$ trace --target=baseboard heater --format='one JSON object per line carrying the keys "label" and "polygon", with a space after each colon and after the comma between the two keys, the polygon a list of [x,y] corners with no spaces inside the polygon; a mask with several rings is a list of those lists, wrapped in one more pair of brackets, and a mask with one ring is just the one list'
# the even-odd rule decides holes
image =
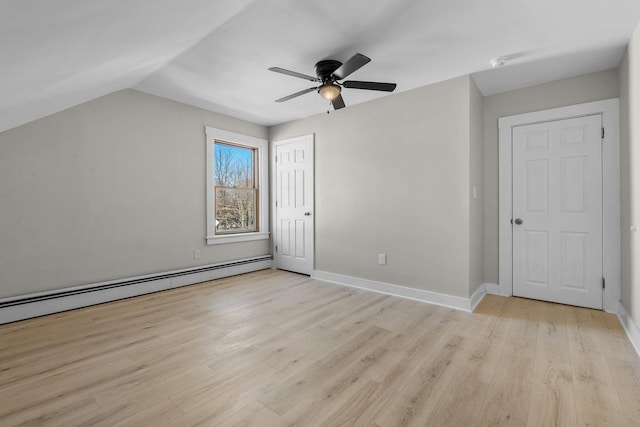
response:
{"label": "baseboard heater", "polygon": [[266,255],[257,257],[215,264],[111,281],[98,283],[53,291],[0,299],[0,324],[11,322],[67,310],[164,290],[254,271],[270,268],[272,263],[272,255]]}

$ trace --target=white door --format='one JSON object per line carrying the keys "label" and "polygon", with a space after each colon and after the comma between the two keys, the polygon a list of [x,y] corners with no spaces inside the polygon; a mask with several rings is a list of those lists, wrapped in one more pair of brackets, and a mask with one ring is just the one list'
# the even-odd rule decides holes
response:
{"label": "white door", "polygon": [[602,309],[602,141],[601,136],[602,120],[601,115],[588,116],[513,127],[512,167],[513,259],[513,295],[567,304]]}
{"label": "white door", "polygon": [[314,184],[313,135],[304,136],[274,143],[275,149],[275,194],[276,198],[275,231],[275,259],[277,268],[310,275],[314,267]]}

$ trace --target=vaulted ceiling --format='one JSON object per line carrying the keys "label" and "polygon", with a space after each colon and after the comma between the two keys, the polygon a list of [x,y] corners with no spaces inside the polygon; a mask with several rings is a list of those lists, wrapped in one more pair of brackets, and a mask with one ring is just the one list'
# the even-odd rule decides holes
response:
{"label": "vaulted ceiling", "polygon": [[[274,66],[314,75],[314,63],[325,58],[344,61],[358,51],[373,59],[348,79],[397,82],[397,93],[469,73],[485,95],[617,66],[640,16],[640,0],[326,0],[322,1],[298,0],[6,0],[0,3],[0,132],[117,90],[132,88],[269,126],[319,113],[329,108],[328,102],[313,92],[278,105],[274,100],[314,85],[307,81],[267,71]],[[343,96],[347,106],[388,94],[345,88]],[[491,69],[489,59],[503,55],[510,59],[503,68]]]}

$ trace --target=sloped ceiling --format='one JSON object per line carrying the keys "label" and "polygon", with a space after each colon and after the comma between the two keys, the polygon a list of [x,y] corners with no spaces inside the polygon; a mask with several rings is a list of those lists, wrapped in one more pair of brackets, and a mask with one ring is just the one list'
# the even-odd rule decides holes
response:
{"label": "sloped ceiling", "polygon": [[[348,77],[352,79],[396,82],[398,92],[470,73],[485,95],[595,71],[616,67],[640,18],[640,0],[459,0],[455,1],[403,0],[325,0],[321,2],[306,0],[7,0],[0,2],[0,131],[2,131],[123,88],[132,88],[266,125],[273,125],[325,111],[330,105],[313,92],[279,105],[273,100],[314,85],[310,82],[266,70],[274,65],[314,76],[314,63],[329,58],[344,61],[358,51],[372,58],[372,62]],[[347,106],[388,94],[345,88],[343,95]],[[510,60],[504,68],[490,69],[489,59],[506,55]]]}

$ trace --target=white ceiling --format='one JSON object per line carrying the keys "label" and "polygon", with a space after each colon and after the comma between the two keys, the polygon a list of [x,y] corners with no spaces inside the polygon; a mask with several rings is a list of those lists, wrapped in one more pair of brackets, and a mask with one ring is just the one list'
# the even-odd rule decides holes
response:
{"label": "white ceiling", "polygon": [[[132,88],[269,126],[325,111],[330,105],[313,92],[279,105],[273,100],[315,85],[308,81],[267,71],[274,66],[314,75],[314,64],[323,58],[344,61],[359,51],[373,60],[347,79],[395,82],[399,92],[470,73],[485,95],[618,66],[631,34],[640,20],[640,0],[320,0],[55,0],[1,0],[0,7],[0,131],[4,130],[121,89]],[[347,106],[388,94],[346,88],[342,94]],[[495,56],[507,56],[511,60],[502,69],[491,69],[488,61]]]}

